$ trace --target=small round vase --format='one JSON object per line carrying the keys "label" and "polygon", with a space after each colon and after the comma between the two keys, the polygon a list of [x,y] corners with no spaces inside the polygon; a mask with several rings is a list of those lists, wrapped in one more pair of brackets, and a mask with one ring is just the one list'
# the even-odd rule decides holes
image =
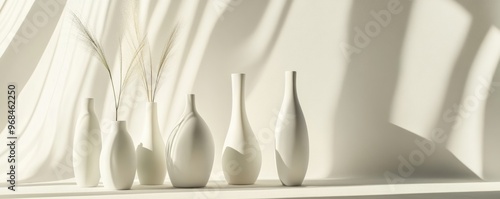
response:
{"label": "small round vase", "polygon": [[144,128],[142,134],[141,141],[136,150],[137,156],[137,172],[139,180],[141,185],[159,185],[163,184],[165,179],[166,173],[165,146],[162,136],[159,129],[157,114],[157,106],[155,102],[148,102],[146,105],[146,113],[143,124],[144,124]]}
{"label": "small round vase", "polygon": [[73,146],[73,163],[75,178],[77,185],[81,187],[94,187],[98,185],[100,179],[99,162],[99,158],[102,146],[100,125],[94,110],[94,98],[87,98],[81,103],[80,107],[79,116],[76,123]]}

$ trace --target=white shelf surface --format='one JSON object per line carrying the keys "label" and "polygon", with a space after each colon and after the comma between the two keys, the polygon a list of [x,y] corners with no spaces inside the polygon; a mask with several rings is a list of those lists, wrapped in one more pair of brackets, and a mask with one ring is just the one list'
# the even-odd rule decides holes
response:
{"label": "white shelf surface", "polygon": [[227,198],[235,199],[242,198],[343,198],[350,199],[357,198],[368,199],[391,198],[409,198],[413,199],[422,198],[451,198],[455,199],[464,198],[500,198],[500,182],[484,182],[465,180],[414,180],[401,184],[391,185],[379,180],[343,180],[339,179],[319,180],[306,180],[303,187],[285,187],[277,180],[260,180],[255,185],[241,186],[228,185],[223,181],[211,181],[206,188],[185,189],[173,188],[169,182],[159,186],[141,186],[136,181],[131,190],[118,191],[106,189],[101,184],[97,187],[89,188],[81,188],[76,186],[73,179],[63,181],[25,184],[19,185],[17,192],[8,191],[3,183],[0,193],[0,198],[108,198],[112,199],[117,198],[121,199],[136,198],[144,199],[149,198]]}

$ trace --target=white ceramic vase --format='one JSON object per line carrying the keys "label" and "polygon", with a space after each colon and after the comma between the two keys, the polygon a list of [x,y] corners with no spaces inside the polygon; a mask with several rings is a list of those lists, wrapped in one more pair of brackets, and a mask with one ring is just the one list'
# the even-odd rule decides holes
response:
{"label": "white ceramic vase", "polygon": [[130,189],[134,181],[136,170],[136,155],[133,142],[127,130],[126,123],[125,121],[112,121],[111,128],[109,134],[106,138],[102,149],[100,163],[101,161],[101,174],[104,187],[111,189],[124,190]]}
{"label": "white ceramic vase", "polygon": [[145,185],[160,185],[164,183],[166,172],[165,147],[165,144],[159,129],[157,114],[157,104],[154,102],[147,102],[146,107],[146,112],[143,124],[144,125],[144,129],[142,133],[141,141],[136,149],[137,157],[137,172],[140,184]]}
{"label": "white ceramic vase", "polygon": [[232,74],[232,111],[230,125],[226,137],[223,150],[222,159],[222,165],[225,178],[228,184],[237,185],[247,185],[254,184],[260,172],[262,159],[259,145],[255,136],[252,131],[246,114],[244,85],[245,75],[243,74]]}
{"label": "white ceramic vase", "polygon": [[210,176],[212,169],[214,157],[214,143],[212,135],[206,123],[198,113],[195,106],[195,96],[191,94],[187,96],[187,101],[185,110],[180,120],[169,137],[166,149],[167,157],[167,164],[168,172],[171,182],[174,187],[185,188],[194,188],[206,186]]}
{"label": "white ceramic vase", "polygon": [[80,104],[79,116],[76,123],[73,146],[73,165],[76,183],[81,187],[94,187],[98,185],[100,179],[99,160],[102,146],[100,125],[94,110],[94,98],[87,98]]}
{"label": "white ceramic vase", "polygon": [[285,89],[283,101],[281,109],[279,113],[275,131],[276,141],[275,156],[279,178],[283,185],[288,186],[301,186],[307,171],[309,158],[309,146],[307,126],[305,120],[297,95],[296,86],[296,71],[287,71],[285,74]]}

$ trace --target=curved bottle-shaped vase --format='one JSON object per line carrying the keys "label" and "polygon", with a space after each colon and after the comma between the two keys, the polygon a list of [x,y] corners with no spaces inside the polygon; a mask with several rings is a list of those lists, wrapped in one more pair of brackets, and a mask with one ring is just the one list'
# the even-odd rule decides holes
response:
{"label": "curved bottle-shaped vase", "polygon": [[187,102],[186,107],[181,119],[169,137],[166,149],[167,159],[167,163],[168,173],[173,187],[188,188],[205,187],[208,181],[212,170],[214,156],[214,143],[212,135],[206,123],[198,113],[195,107],[195,99],[193,94],[187,95]]}
{"label": "curved bottle-shaped vase", "polygon": [[73,163],[75,178],[77,185],[83,187],[93,187],[98,185],[100,179],[99,160],[102,146],[100,125],[94,110],[94,98],[86,98],[81,105],[75,129],[73,148]]}
{"label": "curved bottle-shaped vase", "polygon": [[309,147],[308,134],[306,122],[298,100],[296,89],[296,71],[287,71],[285,75],[285,91],[282,106],[277,120],[275,133],[276,141],[275,156],[279,178],[283,185],[288,186],[301,186],[308,168],[309,154]]}
{"label": "curved bottle-shaped vase", "polygon": [[260,172],[262,159],[259,145],[247,119],[244,96],[244,74],[232,74],[232,111],[230,125],[226,137],[223,150],[222,159],[222,165],[226,181],[230,184],[237,185],[245,185],[254,184]]}
{"label": "curved bottle-shaped vase", "polygon": [[160,185],[164,183],[166,173],[165,144],[161,134],[159,128],[157,116],[157,104],[154,102],[148,102],[146,105],[146,112],[144,120],[144,130],[143,130],[140,144],[136,147],[137,159],[137,172],[140,184],[145,185]]}
{"label": "curved bottle-shaped vase", "polygon": [[123,190],[130,189],[134,181],[136,170],[136,156],[133,142],[127,130],[126,123],[125,121],[113,121],[109,134],[104,143],[100,161],[101,163],[101,173],[104,187],[111,189]]}

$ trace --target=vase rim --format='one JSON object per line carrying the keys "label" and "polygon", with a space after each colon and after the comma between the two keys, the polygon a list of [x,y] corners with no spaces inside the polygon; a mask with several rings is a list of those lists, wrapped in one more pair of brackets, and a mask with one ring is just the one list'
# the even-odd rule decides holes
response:
{"label": "vase rim", "polygon": [[297,72],[295,71],[286,71],[285,74],[285,78],[289,80],[295,81],[297,74]]}
{"label": "vase rim", "polygon": [[84,98],[84,99],[80,101],[80,103],[85,105],[89,105],[93,106],[95,102],[94,98]]}

